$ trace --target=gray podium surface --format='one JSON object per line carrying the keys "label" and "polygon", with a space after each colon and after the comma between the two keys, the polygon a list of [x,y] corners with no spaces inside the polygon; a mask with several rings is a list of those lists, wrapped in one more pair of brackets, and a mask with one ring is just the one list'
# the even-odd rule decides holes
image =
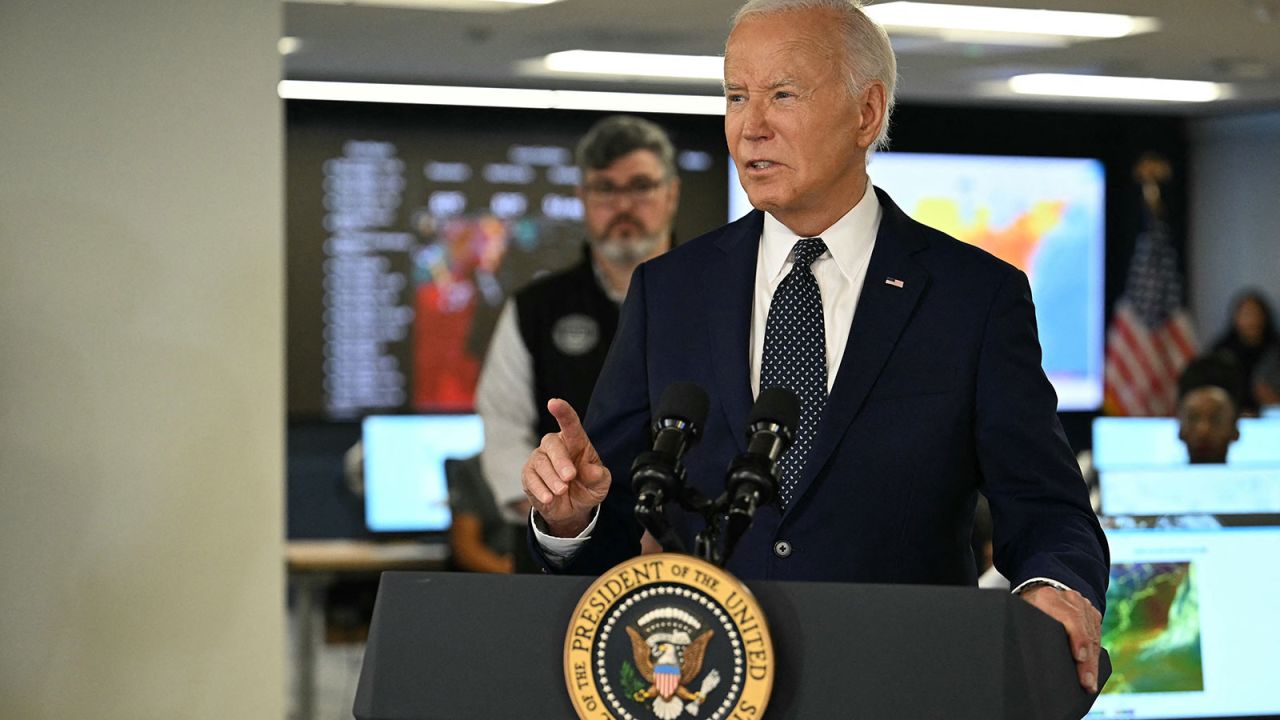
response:
{"label": "gray podium surface", "polygon": [[[751,587],[768,619],[777,659],[773,691],[765,718],[836,718],[986,720],[1005,718],[1060,720],[1083,717],[1095,698],[1079,687],[1064,630],[1059,624],[1008,592],[946,587],[750,582]],[[572,612],[592,577],[514,576],[419,572],[387,572],[382,578],[354,706],[358,720],[417,720],[575,717],[563,676],[563,642]],[[1104,654],[1102,679],[1110,673]]]}

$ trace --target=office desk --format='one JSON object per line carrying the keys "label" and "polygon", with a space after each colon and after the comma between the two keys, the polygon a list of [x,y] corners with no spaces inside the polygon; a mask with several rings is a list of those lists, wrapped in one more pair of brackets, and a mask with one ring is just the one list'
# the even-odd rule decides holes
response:
{"label": "office desk", "polygon": [[288,542],[286,548],[286,564],[289,582],[297,589],[298,626],[295,651],[297,664],[297,707],[299,720],[313,720],[315,695],[315,612],[323,603],[325,591],[334,580],[343,575],[374,574],[390,570],[443,570],[449,553],[446,545],[415,542],[377,542],[358,540],[337,539],[333,540],[297,540]]}

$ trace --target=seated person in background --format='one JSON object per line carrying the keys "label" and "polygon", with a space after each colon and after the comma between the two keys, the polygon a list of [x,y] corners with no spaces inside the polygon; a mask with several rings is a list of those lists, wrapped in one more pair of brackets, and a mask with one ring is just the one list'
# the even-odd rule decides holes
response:
{"label": "seated person in background", "polygon": [[456,569],[475,572],[510,573],[514,571],[515,561],[513,550],[514,536],[510,525],[505,522],[492,493],[480,470],[480,462],[478,456],[461,460],[449,459],[444,462],[449,491],[449,499],[452,516],[449,538],[453,565]]}
{"label": "seated person in background", "polygon": [[1179,439],[1186,445],[1191,464],[1226,463],[1229,445],[1239,438],[1238,422],[1241,407],[1242,383],[1238,369],[1232,358],[1219,352],[1196,359],[1188,365],[1179,380],[1179,400],[1178,405]]}
{"label": "seated person in background", "polygon": [[[1280,333],[1276,327],[1273,314],[1264,294],[1258,288],[1243,290],[1233,301],[1229,328],[1212,346],[1213,352],[1227,352],[1235,362],[1241,378],[1247,382],[1252,378],[1260,361],[1268,352],[1280,347]],[[1247,384],[1242,387],[1237,406],[1244,415],[1257,415],[1260,404],[1265,404],[1262,398],[1255,397],[1252,387]]]}

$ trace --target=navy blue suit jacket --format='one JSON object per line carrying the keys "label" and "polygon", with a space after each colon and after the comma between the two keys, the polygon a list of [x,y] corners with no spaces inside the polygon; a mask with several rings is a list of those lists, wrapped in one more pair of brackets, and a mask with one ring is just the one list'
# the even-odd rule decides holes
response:
{"label": "navy blue suit jacket", "polygon": [[[774,504],[761,508],[727,568],[742,579],[974,585],[976,573],[969,539],[978,491],[988,496],[993,516],[995,565],[1015,584],[1040,575],[1071,585],[1102,609],[1108,574],[1107,547],[1056,413],[1056,396],[1043,371],[1028,281],[1022,272],[982,251],[911,220],[878,188],[883,216],[846,347],[801,481],[785,513]],[[745,425],[753,401],[748,378],[749,333],[762,214],[758,210],[641,266],[634,274],[614,342],[584,421],[588,433],[612,474],[613,482],[592,537],[564,570],[596,574],[638,553],[641,529],[632,516],[631,461],[650,444],[650,414],[669,383],[692,380],[708,391],[712,404],[701,441],[685,457],[689,481],[710,497],[722,492],[728,463],[745,448]],[[676,509],[677,530],[690,548],[702,521]],[[774,553],[777,541],[790,543],[790,555]],[[902,281],[902,288],[885,283],[887,277]]]}

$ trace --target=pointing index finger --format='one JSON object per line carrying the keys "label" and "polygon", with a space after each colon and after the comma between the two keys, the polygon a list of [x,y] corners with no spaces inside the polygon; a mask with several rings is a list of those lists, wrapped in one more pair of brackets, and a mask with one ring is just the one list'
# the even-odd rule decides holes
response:
{"label": "pointing index finger", "polygon": [[562,439],[570,453],[576,455],[584,450],[588,443],[586,435],[577,412],[566,400],[554,398],[547,402],[547,408],[559,424]]}

